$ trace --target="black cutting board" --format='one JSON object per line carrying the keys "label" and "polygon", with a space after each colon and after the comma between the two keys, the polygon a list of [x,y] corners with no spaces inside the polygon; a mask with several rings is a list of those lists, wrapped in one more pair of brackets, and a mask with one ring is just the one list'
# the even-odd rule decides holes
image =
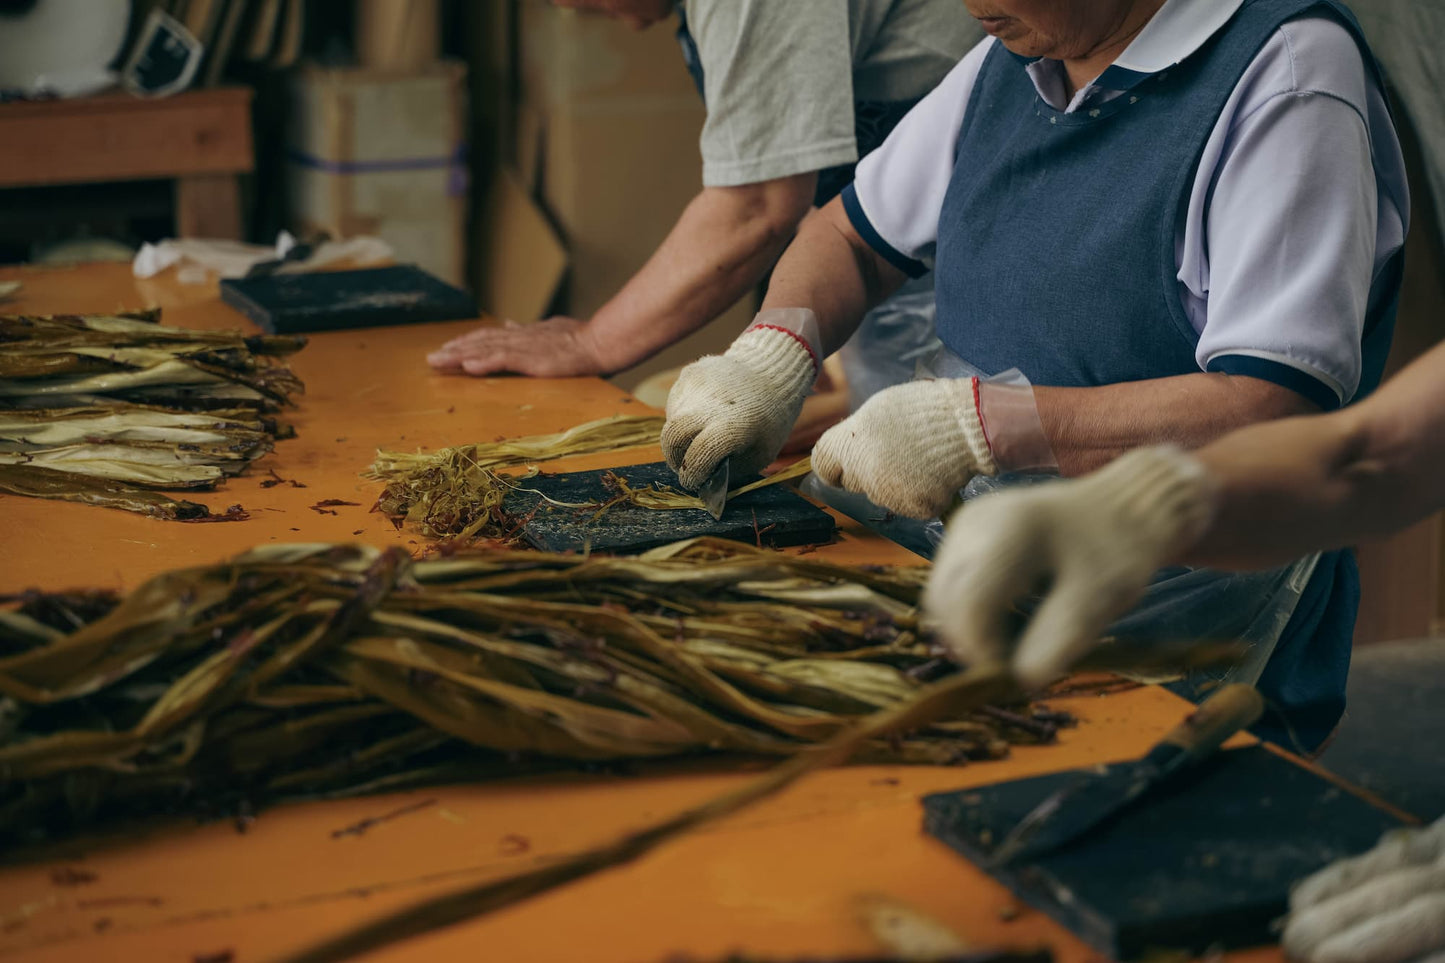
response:
{"label": "black cutting board", "polygon": [[634,490],[659,485],[678,488],[677,476],[663,462],[618,468],[539,476],[517,483],[525,490],[509,492],[503,503],[503,514],[522,522],[522,534],[533,547],[548,551],[590,551],[630,554],[691,537],[709,536],[779,547],[830,542],[835,528],[834,518],[782,484],[770,486],[730,499],[719,521],[703,510],[652,510],[626,504],[615,506],[594,520],[595,509],[576,509],[549,504],[536,491],[553,500],[573,504],[600,504],[613,496],[605,475],[621,475]]}
{"label": "black cutting board", "polygon": [[[1053,917],[1090,945],[1115,959],[1131,960],[1153,950],[1182,950],[1199,955],[1212,947],[1234,948],[1275,942],[1271,924],[1285,913],[1290,885],[1336,859],[1370,849],[1384,831],[1400,825],[1396,819],[1314,773],[1258,745],[1220,753],[1174,785],[1164,787],[1066,847],[1002,868],[987,865],[992,848],[1037,802],[1080,777],[1077,771],[925,797],[925,830],[992,873],[1023,900]],[[1103,768],[1110,779],[1128,780],[1132,762]]]}
{"label": "black cutting board", "polygon": [[221,281],[221,300],[240,311],[270,334],[290,334],[474,318],[478,316],[476,304],[469,294],[451,286],[411,264],[361,270],[283,274]]}

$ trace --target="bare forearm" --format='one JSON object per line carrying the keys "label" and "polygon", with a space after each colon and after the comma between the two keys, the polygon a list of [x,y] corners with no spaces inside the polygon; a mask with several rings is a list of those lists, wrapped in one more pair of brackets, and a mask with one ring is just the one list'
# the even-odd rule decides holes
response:
{"label": "bare forearm", "polygon": [[628,368],[710,322],[759,283],[792,236],[798,222],[807,212],[817,176],[811,173],[745,187],[704,189],[689,205],[671,232],[641,270],[611,299],[596,312],[588,324],[588,333],[609,372]]}
{"label": "bare forearm", "polygon": [[1445,378],[1445,346],[1425,355],[1360,405],[1320,417],[1287,419],[1232,433],[1195,453],[1220,485],[1217,515],[1209,530],[1187,555],[1187,562],[1241,568],[1276,564],[1313,550],[1333,548],[1397,531],[1445,505]]}
{"label": "bare forearm", "polygon": [[870,308],[884,299],[906,280],[903,274],[872,251],[853,229],[840,201],[836,199],[807,218],[775,269],[762,307],[766,308],[806,307],[813,311],[818,321],[824,354],[830,354],[844,344]]}
{"label": "bare forearm", "polygon": [[[1080,475],[1103,465],[1128,450],[1150,444],[1171,443],[1193,450],[1231,431],[1257,422],[1316,411],[1315,405],[1292,391],[1258,379],[1217,374],[1195,374],[1087,388],[1034,387],[1034,395],[1042,425],[1064,476]],[[1007,452],[999,452],[1002,462],[1008,464]]]}

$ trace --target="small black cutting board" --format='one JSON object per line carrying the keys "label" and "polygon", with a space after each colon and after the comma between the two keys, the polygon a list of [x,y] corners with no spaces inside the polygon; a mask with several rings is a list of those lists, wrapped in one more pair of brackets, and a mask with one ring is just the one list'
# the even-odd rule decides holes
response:
{"label": "small black cutting board", "polygon": [[398,265],[373,269],[285,274],[221,281],[221,299],[247,316],[270,334],[309,333],[387,325],[467,319],[478,317],[477,307],[471,296],[413,265]]}
{"label": "small black cutting board", "polygon": [[[989,865],[991,850],[1024,815],[1051,793],[1079,779],[1076,771],[925,797],[925,830],[992,873],[1019,897],[1060,922],[1087,943],[1115,959],[1132,960],[1152,950],[1181,950],[1198,954],[1212,947],[1233,948],[1274,942],[1271,923],[1285,914],[1290,885],[1336,859],[1370,849],[1384,831],[1400,824],[1393,817],[1312,772],[1260,746],[1222,752],[1069,845],[1031,860],[996,868]],[[1102,768],[1107,778],[1128,781],[1134,762]]]}
{"label": "small black cutting board", "polygon": [[663,462],[619,468],[539,476],[518,483],[524,490],[509,492],[503,503],[503,514],[523,522],[522,534],[533,547],[548,551],[590,551],[630,554],[692,537],[709,536],[779,547],[830,542],[835,528],[833,517],[780,483],[730,499],[719,521],[703,510],[653,510],[626,504],[614,506],[594,520],[596,509],[569,508],[548,503],[542,496],[569,504],[601,504],[615,495],[606,476],[620,475],[633,490],[658,485],[678,488],[676,476]]}

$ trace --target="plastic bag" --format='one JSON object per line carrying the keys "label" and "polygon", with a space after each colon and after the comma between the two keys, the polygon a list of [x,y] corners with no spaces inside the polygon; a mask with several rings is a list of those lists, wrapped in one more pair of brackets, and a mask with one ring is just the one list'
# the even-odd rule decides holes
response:
{"label": "plastic bag", "polygon": [[[225,240],[203,239],[166,239],[155,244],[146,243],[136,254],[132,264],[134,277],[143,279],[152,277],[175,265],[177,281],[184,284],[206,283],[214,276],[225,278],[242,278],[256,264],[284,257],[298,241],[288,232],[281,230],[274,247]],[[358,266],[390,260],[394,253],[389,244],[377,237],[359,236],[339,241],[326,241],[316,246],[307,258],[282,265],[276,273],[298,273],[349,260]]]}
{"label": "plastic bag", "polygon": [[882,389],[913,380],[918,361],[933,354],[942,347],[934,331],[935,309],[933,276],[931,272],[905,284],[892,296],[867,314],[857,330],[838,352],[848,381],[850,410],[856,411],[863,402]]}

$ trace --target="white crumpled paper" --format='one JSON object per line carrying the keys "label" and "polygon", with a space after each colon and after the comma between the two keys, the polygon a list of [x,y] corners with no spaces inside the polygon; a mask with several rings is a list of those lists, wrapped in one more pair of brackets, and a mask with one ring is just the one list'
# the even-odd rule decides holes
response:
{"label": "white crumpled paper", "polygon": [[[273,247],[225,240],[167,239],[155,244],[147,243],[137,252],[132,264],[134,277],[150,278],[174,266],[177,270],[176,277],[181,283],[196,284],[208,282],[213,274],[223,278],[242,278],[256,264],[281,258],[298,242],[288,231],[281,231]],[[390,260],[395,253],[383,239],[371,236],[360,236],[340,241],[328,241],[318,245],[307,259],[284,263],[276,273],[298,273],[315,269],[343,260],[360,265]]]}

